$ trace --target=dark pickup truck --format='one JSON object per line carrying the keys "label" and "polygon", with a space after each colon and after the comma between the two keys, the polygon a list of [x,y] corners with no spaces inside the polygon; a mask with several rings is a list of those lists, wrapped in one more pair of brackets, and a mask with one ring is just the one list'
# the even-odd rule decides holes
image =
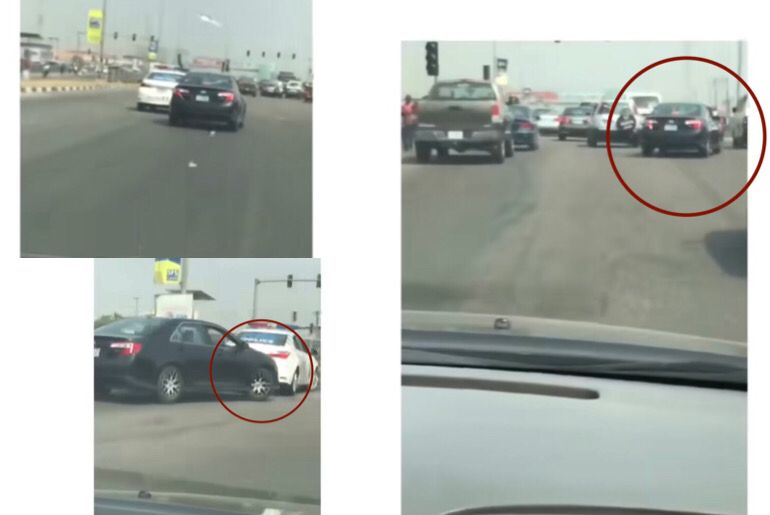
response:
{"label": "dark pickup truck", "polygon": [[495,84],[486,81],[466,80],[454,80],[450,81],[438,81],[431,89],[429,93],[419,104],[417,125],[414,138],[418,163],[429,162],[433,148],[441,158],[447,156],[450,149],[460,152],[467,150],[482,150],[490,152],[496,162],[503,163],[506,157],[513,157],[513,145],[510,116],[505,108],[501,92]]}

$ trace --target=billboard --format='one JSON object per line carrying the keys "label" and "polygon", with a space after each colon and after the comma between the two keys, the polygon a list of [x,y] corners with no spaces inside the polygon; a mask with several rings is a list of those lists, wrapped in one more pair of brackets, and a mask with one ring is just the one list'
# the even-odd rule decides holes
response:
{"label": "billboard", "polygon": [[156,296],[155,303],[155,316],[166,318],[196,318],[193,303],[193,294],[160,294]]}
{"label": "billboard", "polygon": [[92,44],[100,43],[102,39],[103,25],[103,10],[93,9],[88,11],[87,41]]}
{"label": "billboard", "polygon": [[181,283],[182,269],[182,258],[174,258],[166,257],[164,258],[156,258],[154,266],[154,280],[155,284],[164,285],[177,285]]}

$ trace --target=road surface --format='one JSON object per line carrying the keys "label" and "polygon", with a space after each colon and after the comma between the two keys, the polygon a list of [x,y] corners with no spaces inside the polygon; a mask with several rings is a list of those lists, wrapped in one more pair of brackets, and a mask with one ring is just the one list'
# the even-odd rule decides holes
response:
{"label": "road surface", "polygon": [[198,257],[311,257],[312,245],[311,106],[300,101],[249,97],[245,128],[234,134],[221,127],[169,127],[166,114],[136,111],[136,91],[103,91],[95,92],[50,94],[21,99],[21,252],[26,255],[89,257],[153,257],[166,255]]}
{"label": "road surface", "polygon": [[[403,308],[510,314],[585,321],[647,328],[745,341],[747,330],[746,230],[746,196],[716,214],[694,218],[676,218],[656,213],[634,200],[621,186],[611,170],[604,147],[591,148],[578,138],[560,142],[552,137],[542,137],[539,151],[519,150],[502,165],[492,163],[484,154],[452,154],[445,160],[416,165],[413,154],[405,154],[402,175]],[[613,154],[626,181],[646,200],[667,209],[687,211],[707,209],[733,196],[747,180],[746,151],[729,148],[706,159],[688,155],[642,157],[639,150],[613,145]]]}
{"label": "road surface", "polygon": [[[174,405],[161,405],[144,396],[133,396],[120,392],[108,401],[95,401],[95,485],[97,489],[166,491],[243,497],[313,504],[318,504],[320,499],[320,391],[313,391],[297,411],[282,421],[268,424],[254,424],[241,421],[225,411],[212,395],[198,395]],[[264,419],[277,417],[290,410],[301,398],[301,393],[294,397],[276,396],[263,403],[231,397],[225,399],[230,408],[247,418]]]}

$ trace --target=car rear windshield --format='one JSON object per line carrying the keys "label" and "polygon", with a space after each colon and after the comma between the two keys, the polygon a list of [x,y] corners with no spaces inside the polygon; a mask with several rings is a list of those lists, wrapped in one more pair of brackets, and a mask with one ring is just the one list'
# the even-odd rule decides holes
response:
{"label": "car rear windshield", "polygon": [[433,87],[428,97],[431,100],[496,100],[495,92],[492,86],[484,83],[462,82],[450,83],[438,84]]}
{"label": "car rear windshield", "polygon": [[[599,114],[609,114],[612,104],[613,103],[603,103],[599,109]],[[619,114],[626,110],[630,110],[629,104],[625,103],[618,103],[616,107],[615,112]]]}
{"label": "car rear windshield", "polygon": [[657,115],[662,116],[701,116],[703,113],[703,107],[698,104],[676,103],[666,103],[662,104],[658,104],[654,109],[652,113],[653,116]]}
{"label": "car rear windshield", "polygon": [[153,80],[171,82],[178,82],[184,75],[172,73],[160,72],[153,72],[148,75],[147,80]]}
{"label": "car rear windshield", "polygon": [[253,331],[245,331],[238,334],[238,337],[243,341],[247,343],[255,343],[279,346],[284,345],[288,335],[284,334]]}
{"label": "car rear windshield", "polygon": [[572,107],[564,109],[564,115],[575,116],[586,116],[590,114],[590,108],[580,107]]}
{"label": "car rear windshield", "polygon": [[150,334],[165,324],[168,321],[164,319],[146,318],[148,319],[125,319],[116,321],[101,327],[95,330],[95,336],[106,336],[125,337],[142,336]]}
{"label": "car rear windshield", "polygon": [[191,73],[187,75],[180,81],[180,85],[197,86],[216,88],[232,88],[232,83],[230,78],[231,77],[219,74],[195,73]]}

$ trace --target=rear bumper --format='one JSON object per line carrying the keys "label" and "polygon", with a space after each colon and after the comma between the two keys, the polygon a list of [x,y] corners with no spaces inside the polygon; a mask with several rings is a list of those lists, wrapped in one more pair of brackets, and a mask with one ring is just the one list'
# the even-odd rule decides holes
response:
{"label": "rear bumper", "polygon": [[695,133],[691,132],[687,133],[679,131],[676,133],[660,131],[643,131],[641,137],[642,145],[661,148],[687,148],[700,147],[705,144],[708,137],[708,133],[704,131]]}
{"label": "rear bumper", "polygon": [[588,130],[588,126],[560,126],[557,132],[561,135],[572,136],[585,136]]}
{"label": "rear bumper", "polygon": [[[414,137],[414,143],[425,144],[435,148],[458,149],[481,148],[488,148],[499,144],[509,137],[502,127],[493,127],[474,129],[469,129],[454,131],[437,128],[422,127],[418,126],[415,130]],[[453,132],[462,132],[462,138],[450,138],[449,134]]]}
{"label": "rear bumper", "polygon": [[208,105],[205,103],[179,102],[172,100],[171,107],[171,114],[178,117],[192,119],[227,121],[231,120],[236,116],[238,111],[235,104],[227,105]]}
{"label": "rear bumper", "polygon": [[172,94],[171,90],[161,93],[154,88],[150,88],[140,87],[138,93],[137,102],[143,104],[168,108],[171,102]]}
{"label": "rear bumper", "polygon": [[537,134],[533,131],[527,131],[525,132],[515,132],[513,135],[513,140],[515,144],[526,144],[528,145],[533,144],[537,136]]}

